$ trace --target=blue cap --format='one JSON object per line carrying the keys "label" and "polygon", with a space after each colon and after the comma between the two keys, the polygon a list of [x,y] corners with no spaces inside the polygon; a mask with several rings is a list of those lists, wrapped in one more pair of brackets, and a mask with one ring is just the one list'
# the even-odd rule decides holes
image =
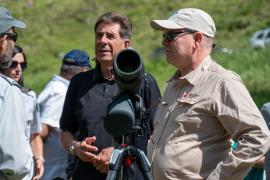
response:
{"label": "blue cap", "polygon": [[89,61],[90,58],[88,54],[84,51],[74,49],[74,50],[69,51],[64,57],[63,60],[63,64],[68,65],[78,66],[83,67],[91,67]]}
{"label": "blue cap", "polygon": [[14,19],[11,14],[6,8],[2,7],[0,7],[0,33],[4,33],[8,31],[10,28],[15,27],[20,28],[24,28],[26,27],[25,23],[19,20]]}

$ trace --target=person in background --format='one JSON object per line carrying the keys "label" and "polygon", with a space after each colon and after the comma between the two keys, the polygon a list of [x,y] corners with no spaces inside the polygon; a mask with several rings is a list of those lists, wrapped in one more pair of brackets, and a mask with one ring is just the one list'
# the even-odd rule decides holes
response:
{"label": "person in background", "polygon": [[20,86],[17,82],[6,76],[2,73],[2,69],[8,68],[12,61],[12,55],[16,40],[18,35],[15,28],[25,28],[26,26],[24,22],[14,19],[10,12],[4,7],[0,7],[0,88],[0,138],[1,136],[0,145],[0,179],[2,180],[11,179],[16,180],[20,180],[24,178],[30,178],[33,168],[33,156],[29,141],[27,139],[25,132],[25,123],[27,120],[27,115],[25,109],[26,109],[24,100],[24,96]]}
{"label": "person in background", "polygon": [[[113,61],[117,54],[122,50],[130,47],[131,41],[130,39],[132,28],[131,24],[127,17],[115,12],[109,12],[100,16],[95,23],[95,43],[96,67],[92,70],[74,76],[70,83],[67,93],[60,121],[61,132],[60,136],[62,144],[66,151],[76,157],[75,167],[73,173],[73,179],[78,179],[83,180],[92,179],[99,180],[106,179],[106,174],[109,169],[109,160],[115,144],[113,137],[106,132],[103,126],[103,121],[106,115],[107,107],[119,94],[119,90],[114,78],[113,71]],[[141,96],[144,104],[149,114],[145,119],[144,135],[135,138],[135,147],[145,151],[149,137],[153,129],[153,119],[156,109],[156,105],[160,96],[160,91],[154,78],[149,74],[144,74],[144,80],[141,87],[141,92],[145,92]],[[135,177],[130,174],[130,178],[134,177],[141,180],[141,177]]]}
{"label": "person in background", "polygon": [[[151,23],[152,28],[163,32],[163,37],[162,44],[165,48],[165,52],[168,63],[173,65],[177,69],[175,74],[170,80],[160,103],[154,120],[155,124],[154,131],[149,142],[148,149],[148,157],[151,164],[152,175],[155,180],[168,180],[176,179],[195,180],[199,179],[216,180],[242,180],[256,161],[262,157],[269,150],[270,144],[270,133],[264,120],[261,114],[241,79],[237,74],[224,68],[215,62],[211,57],[216,31],[215,23],[209,14],[202,10],[194,8],[184,8],[175,12],[166,20],[152,20]],[[238,143],[235,149],[231,148],[231,140]]]}
{"label": "person in background", "polygon": [[27,116],[27,120],[23,123],[25,123],[25,132],[27,139],[30,143],[33,154],[34,160],[34,171],[33,180],[40,179],[43,174],[44,170],[44,166],[43,165],[44,161],[43,154],[43,143],[40,134],[39,134],[41,130],[41,124],[36,117],[35,106],[36,108],[36,94],[33,90],[29,89],[24,86],[23,73],[24,71],[27,67],[27,61],[26,56],[23,50],[20,46],[16,45],[13,50],[13,56],[11,65],[8,68],[2,69],[2,73],[7,76],[18,82],[21,87],[21,89],[24,93],[24,97],[26,108]]}
{"label": "person in background", "polygon": [[59,126],[59,122],[62,111],[67,89],[71,78],[78,73],[87,71],[90,69],[89,56],[86,52],[79,50],[75,49],[70,51],[64,56],[61,67],[59,75],[55,75],[48,83],[42,92],[39,94],[37,102],[38,116],[42,124],[42,130],[41,135],[44,141],[44,148],[45,168],[45,172],[42,178],[44,180],[67,180],[65,170],[67,166],[67,161],[68,155],[66,151],[62,148],[59,138],[60,131]]}
{"label": "person in background", "polygon": [[[261,112],[264,118],[269,129],[270,129],[270,102],[263,104],[262,109],[261,107]],[[266,180],[270,180],[270,152],[269,150],[265,156],[264,162],[264,166],[265,172]]]}

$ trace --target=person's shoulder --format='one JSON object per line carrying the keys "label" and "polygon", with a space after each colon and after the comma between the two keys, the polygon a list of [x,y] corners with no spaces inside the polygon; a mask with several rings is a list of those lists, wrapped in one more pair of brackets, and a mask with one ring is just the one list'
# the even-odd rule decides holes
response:
{"label": "person's shoulder", "polygon": [[270,128],[270,102],[263,104],[262,108],[260,110],[269,128]]}
{"label": "person's shoulder", "polygon": [[225,81],[235,80],[240,81],[242,81],[240,76],[238,74],[231,70],[225,68],[219,64],[214,61],[213,62],[213,63],[209,68],[208,70],[217,77]]}
{"label": "person's shoulder", "polygon": [[10,85],[11,86],[15,86],[20,88],[20,85],[14,80],[8,77],[3,75],[0,73],[1,80],[2,79],[3,79],[2,83],[5,83]]}
{"label": "person's shoulder", "polygon": [[91,70],[83,72],[81,72],[77,74],[72,77],[71,82],[79,82],[87,80],[91,80],[94,75],[94,69],[91,69]]}
{"label": "person's shoulder", "polygon": [[153,75],[152,75],[149,73],[145,72],[144,75],[145,78],[147,82],[151,83],[155,83],[156,81],[156,80]]}
{"label": "person's shoulder", "polygon": [[270,102],[268,102],[264,104],[263,105],[261,109],[262,110],[269,111],[270,113]]}
{"label": "person's shoulder", "polygon": [[37,99],[37,95],[36,92],[30,89],[29,90],[26,94],[35,99],[36,97]]}

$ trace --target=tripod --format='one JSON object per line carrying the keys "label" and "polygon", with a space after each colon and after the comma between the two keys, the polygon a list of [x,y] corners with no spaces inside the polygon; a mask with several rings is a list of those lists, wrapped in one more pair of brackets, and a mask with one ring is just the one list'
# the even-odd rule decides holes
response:
{"label": "tripod", "polygon": [[[148,160],[143,151],[135,147],[135,141],[136,137],[142,136],[146,136],[147,128],[145,124],[145,119],[149,118],[144,107],[141,96],[139,94],[131,95],[123,94],[122,96],[120,95],[109,107],[108,113],[105,119],[104,123],[104,127],[108,133],[112,135],[117,143],[120,144],[119,148],[115,149],[112,153],[110,160],[109,167],[109,171],[106,180],[133,180],[133,172],[131,173],[133,167],[137,168],[138,167],[143,177],[147,180],[152,180],[150,172],[150,164]],[[135,175],[140,176],[141,174],[136,174],[137,170],[135,168]]]}
{"label": "tripod", "polygon": [[114,180],[120,177],[120,180],[121,180],[126,177],[127,179],[128,175],[123,173],[123,171],[120,175],[120,172],[125,164],[124,165],[124,161],[126,161],[126,159],[130,166],[130,164],[132,160],[135,160],[135,162],[138,166],[143,175],[144,179],[148,180],[152,180],[152,177],[150,171],[150,164],[148,160],[143,151],[136,148],[132,146],[125,146],[127,147],[120,146],[120,148],[113,151],[110,161],[109,168],[109,172],[107,177],[106,180]]}

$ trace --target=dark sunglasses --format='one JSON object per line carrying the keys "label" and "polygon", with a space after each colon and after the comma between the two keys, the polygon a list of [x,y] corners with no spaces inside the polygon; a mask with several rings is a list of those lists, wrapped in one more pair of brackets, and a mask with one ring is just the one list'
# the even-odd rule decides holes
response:
{"label": "dark sunglasses", "polygon": [[15,42],[17,41],[18,34],[16,33],[4,32],[6,33],[1,33],[0,36],[1,37],[5,36],[6,34],[8,38]]}
{"label": "dark sunglasses", "polygon": [[21,69],[26,69],[27,67],[27,63],[26,62],[22,62],[20,63],[16,61],[12,61],[12,62],[9,68],[16,68],[18,65],[19,63],[21,67]]}
{"label": "dark sunglasses", "polygon": [[174,32],[170,31],[163,34],[163,39],[168,41],[170,42],[174,40],[176,36],[183,34],[181,35],[187,34],[191,34],[197,32],[192,30],[186,29],[180,32]]}

